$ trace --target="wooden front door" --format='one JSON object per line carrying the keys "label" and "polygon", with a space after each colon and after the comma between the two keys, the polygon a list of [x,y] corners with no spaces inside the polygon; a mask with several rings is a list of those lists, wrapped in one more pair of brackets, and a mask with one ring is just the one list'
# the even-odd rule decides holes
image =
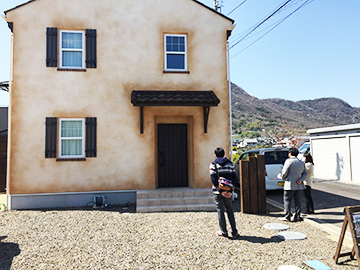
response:
{"label": "wooden front door", "polygon": [[188,147],[187,124],[158,124],[157,128],[158,140],[158,187],[188,187]]}

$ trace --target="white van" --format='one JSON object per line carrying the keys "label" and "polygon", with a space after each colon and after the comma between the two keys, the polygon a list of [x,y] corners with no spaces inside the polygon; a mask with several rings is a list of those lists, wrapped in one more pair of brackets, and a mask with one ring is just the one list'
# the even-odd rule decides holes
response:
{"label": "white van", "polygon": [[288,157],[288,148],[259,148],[261,149],[256,149],[245,151],[240,157],[237,161],[235,165],[237,173],[239,172],[239,160],[247,160],[249,156],[264,155],[265,163],[265,178],[266,190],[270,190],[283,189],[284,185],[284,180],[277,178],[277,176],[282,170],[285,161]]}

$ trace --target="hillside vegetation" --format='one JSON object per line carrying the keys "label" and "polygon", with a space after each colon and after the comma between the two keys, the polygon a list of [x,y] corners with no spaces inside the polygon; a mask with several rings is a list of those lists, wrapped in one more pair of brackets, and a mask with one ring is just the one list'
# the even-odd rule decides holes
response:
{"label": "hillside vegetation", "polygon": [[338,98],[323,98],[311,100],[304,100],[295,102],[279,98],[273,99],[259,99],[250,95],[237,85],[232,83],[232,104],[233,132],[242,134],[242,137],[253,137],[270,135],[275,135],[280,133],[288,133],[300,135],[305,134],[307,129],[338,125],[342,125],[358,123],[360,118],[360,108],[351,107],[349,104]]}

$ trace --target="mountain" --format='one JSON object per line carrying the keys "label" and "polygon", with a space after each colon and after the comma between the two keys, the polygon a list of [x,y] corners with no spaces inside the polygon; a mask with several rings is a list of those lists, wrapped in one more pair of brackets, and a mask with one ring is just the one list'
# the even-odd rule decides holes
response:
{"label": "mountain", "polygon": [[288,130],[298,133],[305,133],[307,129],[338,125],[342,125],[358,123],[360,119],[360,108],[351,107],[349,104],[338,98],[323,98],[311,100],[293,101],[278,98],[274,99],[259,99],[248,94],[242,88],[231,82],[232,98],[233,131],[242,132],[249,130],[253,131]]}

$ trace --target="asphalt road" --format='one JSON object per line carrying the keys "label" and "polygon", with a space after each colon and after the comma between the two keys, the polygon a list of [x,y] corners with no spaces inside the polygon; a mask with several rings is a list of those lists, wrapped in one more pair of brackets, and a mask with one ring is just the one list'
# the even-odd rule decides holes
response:
{"label": "asphalt road", "polygon": [[[326,223],[334,225],[341,228],[344,218],[344,212],[343,214],[344,207],[349,206],[360,205],[360,184],[350,184],[349,182],[322,180],[314,179],[314,183],[312,187],[312,195],[314,203],[315,214],[310,215],[306,215],[307,218],[318,223]],[[277,190],[275,191],[267,191],[267,198],[277,202],[278,205],[283,205],[283,190]],[[305,211],[305,200],[303,195],[302,198],[302,210]]]}

